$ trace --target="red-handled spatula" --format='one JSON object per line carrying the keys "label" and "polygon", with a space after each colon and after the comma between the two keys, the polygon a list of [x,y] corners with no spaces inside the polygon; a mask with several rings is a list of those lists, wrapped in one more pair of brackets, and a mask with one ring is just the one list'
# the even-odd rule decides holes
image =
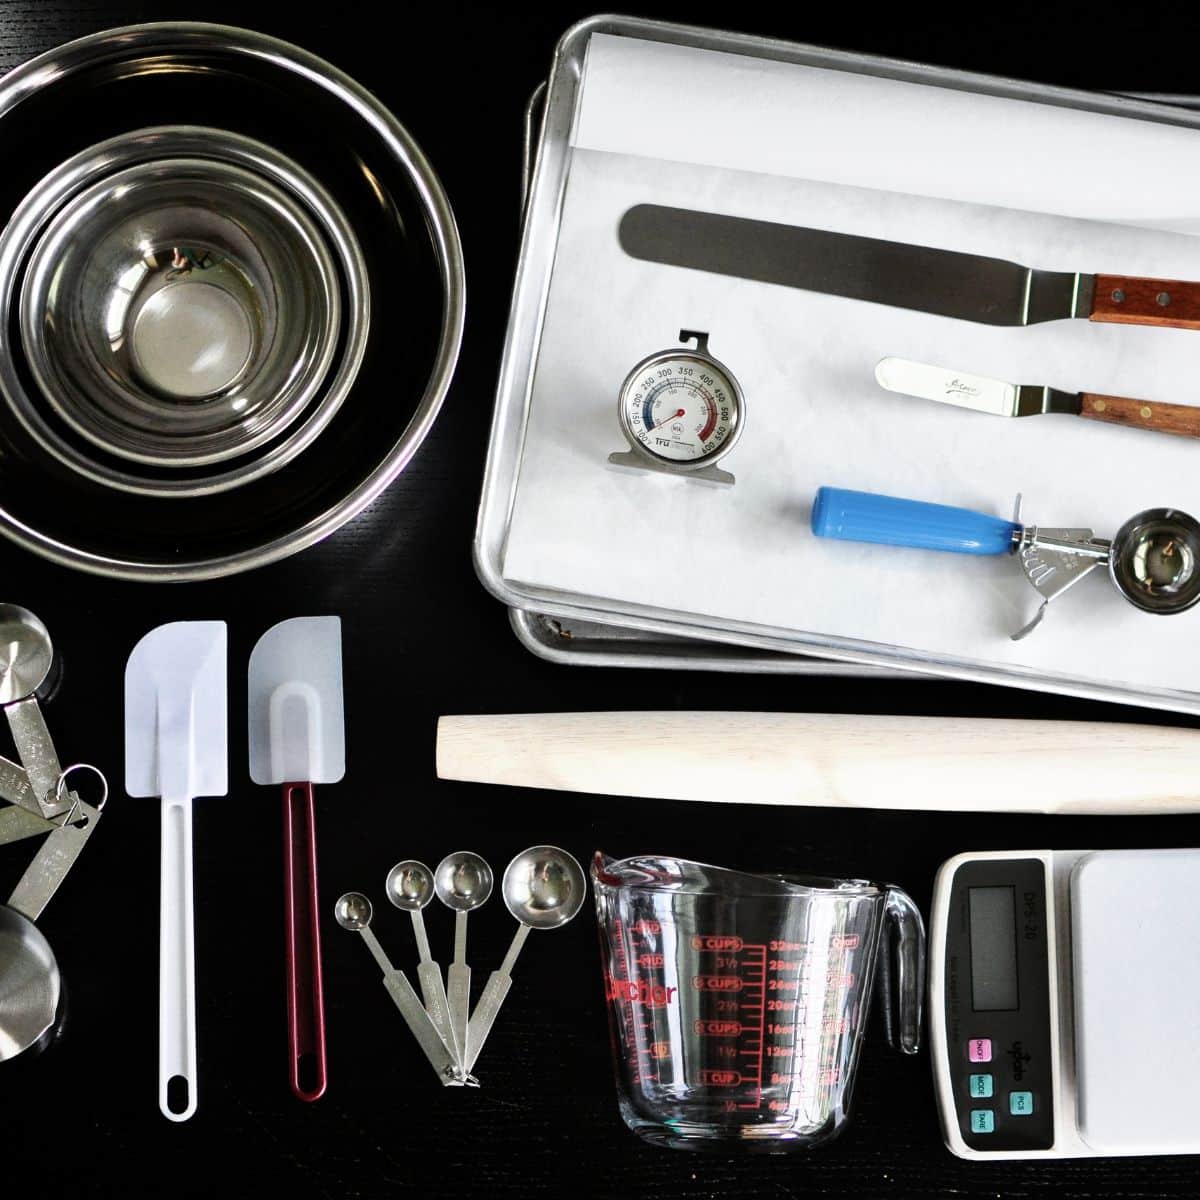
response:
{"label": "red-handled spatula", "polygon": [[287,993],[291,1090],[301,1100],[311,1102],[323,1095],[327,1084],[322,971],[320,944],[313,783],[337,783],[344,774],[345,760],[340,618],[332,616],[294,618],[275,625],[260,638],[250,657],[248,675],[250,777],[257,783],[283,785],[284,861]]}

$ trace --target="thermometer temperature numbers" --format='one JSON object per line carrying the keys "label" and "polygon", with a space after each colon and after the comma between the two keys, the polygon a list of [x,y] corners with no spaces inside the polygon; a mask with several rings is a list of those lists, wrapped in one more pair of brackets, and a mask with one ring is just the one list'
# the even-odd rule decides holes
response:
{"label": "thermometer temperature numbers", "polygon": [[632,450],[610,455],[610,463],[675,473],[731,484],[734,476],[714,468],[716,462],[734,447],[744,422],[745,402],[738,383],[726,367],[707,353],[708,334],[683,330],[680,334],[681,342],[695,341],[695,350],[668,349],[650,356],[636,365],[621,385],[617,416]]}

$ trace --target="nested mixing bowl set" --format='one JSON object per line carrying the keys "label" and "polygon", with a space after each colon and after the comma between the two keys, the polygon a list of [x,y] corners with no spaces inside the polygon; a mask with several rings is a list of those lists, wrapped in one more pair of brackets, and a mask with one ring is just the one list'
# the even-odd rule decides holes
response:
{"label": "nested mixing bowl set", "polygon": [[0,87],[0,149],[10,166],[0,190],[0,530],[27,548],[74,567],[131,579],[191,579],[226,574],[275,560],[315,542],[364,508],[397,475],[422,441],[447,391],[461,339],[464,299],[461,253],[452,215],[439,182],[412,138],[374,98],[340,72],[302,50],[250,32],[203,25],[167,24],[112,31],[69,44],[11,73]]}

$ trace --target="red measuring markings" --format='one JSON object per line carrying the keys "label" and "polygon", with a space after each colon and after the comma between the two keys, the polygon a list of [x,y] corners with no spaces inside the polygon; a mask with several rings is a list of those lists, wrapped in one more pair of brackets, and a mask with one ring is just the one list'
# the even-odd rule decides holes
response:
{"label": "red measuring markings", "polygon": [[[634,1086],[643,1083],[643,1054],[636,1052],[639,1042],[652,1041],[653,1025],[651,1019],[643,1013],[635,1014],[634,1004],[635,996],[630,994],[629,988],[638,982],[630,978],[629,959],[626,944],[624,923],[618,918],[613,921],[613,941],[615,945],[614,966],[624,978],[618,979],[607,971],[605,979],[607,998],[623,1000],[625,1055],[631,1075],[631,1082]],[[648,926],[651,922],[639,921],[634,928]],[[658,1072],[653,1069],[654,1063],[651,1057],[651,1068],[656,1078]],[[639,1039],[639,1026],[643,1039]],[[626,990],[620,990],[623,983]]]}
{"label": "red measuring markings", "polygon": [[699,1082],[706,1086],[741,1091],[741,1097],[730,1097],[725,1103],[727,1110],[758,1109],[762,1103],[766,1030],[766,982],[768,950],[765,944],[749,944],[736,935],[702,933],[690,937],[691,949],[699,954],[701,971],[691,978],[691,989],[700,994],[703,1016],[692,1023],[693,1032],[706,1040],[705,1058],[710,1062],[728,1059],[730,1066],[717,1065],[701,1069]]}

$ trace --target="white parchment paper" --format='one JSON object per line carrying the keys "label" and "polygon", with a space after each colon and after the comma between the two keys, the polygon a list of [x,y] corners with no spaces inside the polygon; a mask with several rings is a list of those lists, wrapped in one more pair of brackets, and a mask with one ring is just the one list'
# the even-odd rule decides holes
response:
{"label": "white parchment paper", "polygon": [[[876,360],[893,354],[1011,380],[1183,403],[1200,403],[1200,332],[1094,325],[1075,319],[1021,329],[998,328],[634,261],[617,245],[618,220],[632,204],[655,202],[951,248],[1058,269],[1200,279],[1200,241],[1182,231],[1200,227],[1200,134],[1185,129],[626,39],[595,37],[591,46],[504,564],[504,576],[516,584],[803,633],[838,636],[976,662],[1142,687],[1193,689],[1200,644],[1200,611],[1159,619],[1133,610],[1098,572],[1053,604],[1046,625],[1021,644],[1007,638],[1033,614],[1039,600],[1012,558],[981,558],[814,539],[807,526],[814,490],[823,483],[1008,513],[1015,492],[1024,492],[1026,520],[1052,526],[1089,526],[1105,537],[1141,508],[1172,505],[1200,515],[1200,446],[1197,442],[1054,416],[1005,420],[885,393],[873,381]],[[680,328],[709,330],[711,351],[736,374],[748,398],[745,435],[722,465],[738,477],[732,489],[607,466],[608,453],[625,448],[615,417],[618,387],[636,360],[675,343]],[[677,138],[686,114],[706,136]]]}

